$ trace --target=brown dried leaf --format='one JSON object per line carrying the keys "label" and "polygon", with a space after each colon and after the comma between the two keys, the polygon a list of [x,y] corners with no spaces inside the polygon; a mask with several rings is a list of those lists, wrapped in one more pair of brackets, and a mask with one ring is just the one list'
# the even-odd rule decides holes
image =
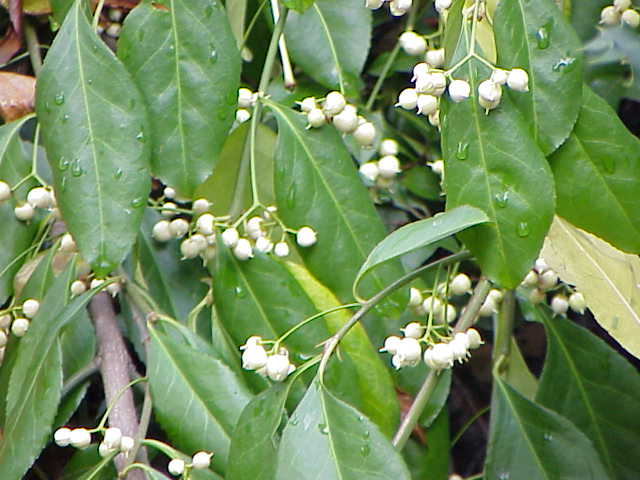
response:
{"label": "brown dried leaf", "polygon": [[34,111],[35,81],[34,77],[19,74],[11,72],[0,72],[0,114],[6,123],[22,117]]}

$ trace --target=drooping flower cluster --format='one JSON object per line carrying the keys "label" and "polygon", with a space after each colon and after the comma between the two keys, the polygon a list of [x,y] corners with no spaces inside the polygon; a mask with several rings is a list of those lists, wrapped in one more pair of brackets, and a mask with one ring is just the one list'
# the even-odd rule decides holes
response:
{"label": "drooping flower cluster", "polygon": [[391,15],[396,16],[403,16],[411,9],[413,1],[411,0],[365,0],[365,6],[370,9],[375,10],[380,8],[386,3],[388,4]]}
{"label": "drooping flower cluster", "polygon": [[345,134],[351,134],[359,145],[363,147],[368,147],[372,145],[375,139],[376,131],[374,124],[362,116],[358,115],[357,107],[347,103],[345,98],[340,92],[332,91],[320,102],[313,97],[308,97],[302,100],[299,104],[301,111],[307,115],[308,128],[318,128],[330,122],[339,131]]}
{"label": "drooping flower cluster", "polygon": [[40,302],[35,299],[28,299],[23,302],[21,306],[12,307],[0,313],[0,364],[4,357],[6,345],[8,341],[9,331],[17,338],[23,337],[27,332],[30,326],[30,322],[36,315],[40,308]]}
{"label": "drooping flower cluster", "polygon": [[602,8],[600,24],[608,26],[616,26],[622,24],[635,29],[640,25],[640,13],[633,8],[631,0],[614,0],[613,4]]}
{"label": "drooping flower cluster", "polygon": [[401,172],[400,161],[398,157],[399,149],[398,143],[392,139],[384,139],[381,143],[379,149],[380,158],[375,161],[370,161],[362,164],[359,168],[359,173],[368,185],[376,185],[383,188],[388,188],[396,178],[397,174]]}
{"label": "drooping flower cluster", "polygon": [[260,336],[253,336],[248,338],[245,344],[239,348],[243,351],[242,358],[242,367],[247,370],[251,370],[276,382],[282,382],[297,368],[290,362],[288,350],[277,345],[268,352],[264,346],[265,343]]}
{"label": "drooping flower cluster", "polygon": [[251,111],[257,102],[258,96],[257,92],[253,92],[247,88],[240,88],[238,91],[238,99],[237,103],[239,108],[236,111],[236,122],[239,124],[243,123],[247,121],[251,118]]}
{"label": "drooping flower cluster", "polygon": [[[40,209],[54,212],[57,217],[56,201],[55,196],[53,191],[47,187],[41,186],[33,188],[29,191],[25,202],[16,203],[14,210],[14,215],[18,220],[26,222],[31,220],[36,215],[36,209]],[[0,202],[8,201],[12,196],[13,192],[11,186],[4,181],[0,181]]]}
{"label": "drooping flower cluster", "polygon": [[[194,454],[190,463],[185,462],[182,458],[173,458],[168,464],[167,469],[170,474],[174,476],[181,476],[187,474],[192,469],[200,470],[209,468],[213,454],[212,452],[201,451]],[[183,477],[187,479],[187,476]]]}

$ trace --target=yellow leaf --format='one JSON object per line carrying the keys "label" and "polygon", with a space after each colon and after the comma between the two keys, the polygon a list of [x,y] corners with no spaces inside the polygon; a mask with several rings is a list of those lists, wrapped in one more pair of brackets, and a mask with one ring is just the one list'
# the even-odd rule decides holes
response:
{"label": "yellow leaf", "polygon": [[542,251],[542,256],[549,266],[557,272],[563,280],[574,285],[584,296],[588,306],[602,327],[630,353],[640,358],[640,257],[621,252],[599,238],[579,229],[563,219],[555,217]]}

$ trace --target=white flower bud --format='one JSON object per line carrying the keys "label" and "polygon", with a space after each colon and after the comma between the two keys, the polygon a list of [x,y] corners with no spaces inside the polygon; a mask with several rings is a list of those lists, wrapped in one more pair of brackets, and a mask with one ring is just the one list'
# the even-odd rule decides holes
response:
{"label": "white flower bud", "polygon": [[120,429],[116,427],[112,427],[105,430],[104,435],[103,442],[108,448],[113,449],[119,449],[122,437],[122,433]]}
{"label": "white flower bud", "polygon": [[54,440],[57,445],[61,447],[65,447],[71,444],[71,429],[64,427],[56,430],[54,434]]}
{"label": "white flower bud", "polygon": [[429,73],[431,68],[430,65],[424,62],[423,62],[416,64],[413,68],[413,74],[411,82],[412,81],[413,82],[417,81],[420,77],[423,77],[430,74]]}
{"label": "white flower bud", "polygon": [[462,334],[457,334],[455,338],[448,344],[453,356],[454,361],[458,361],[461,363],[467,358],[468,350],[468,340],[457,336]]}
{"label": "white flower bud", "polygon": [[416,108],[418,99],[418,94],[415,88],[406,88],[400,92],[396,106],[399,106],[407,110],[412,110]]}
{"label": "white flower bud", "polygon": [[67,233],[62,236],[60,244],[60,250],[64,252],[75,252],[77,248],[76,244],[71,234]]}
{"label": "white flower bud", "polygon": [[206,213],[197,218],[196,224],[197,230],[201,233],[205,235],[212,235],[214,232],[214,222],[215,220],[213,215],[209,213]]}
{"label": "white flower bud", "polygon": [[632,3],[631,0],[614,0],[613,3],[614,8],[619,11],[622,12],[630,8]]}
{"label": "white flower bud", "polygon": [[530,270],[527,274],[521,284],[526,287],[535,287],[538,283],[538,275],[534,270]]}
{"label": "white flower bud", "polygon": [[215,244],[211,245],[211,244],[207,246],[207,247],[202,254],[203,260],[206,262],[212,261],[215,257],[217,253],[217,248]]}
{"label": "white flower bud", "polygon": [[432,171],[441,177],[444,175],[444,161],[440,159],[433,162],[429,162],[427,165],[429,166]]}
{"label": "white flower bud", "polygon": [[373,123],[369,122],[364,122],[358,126],[353,134],[356,141],[360,146],[369,146],[373,144],[376,134],[376,129]]}
{"label": "white flower bud", "polygon": [[239,347],[240,350],[246,350],[246,349],[251,347],[260,346],[262,342],[262,337],[253,335],[246,340],[245,344]]}
{"label": "white flower bud", "polygon": [[16,206],[14,209],[14,213],[16,218],[21,221],[28,221],[32,219],[35,214],[34,208],[28,203],[24,203],[24,204]]}
{"label": "white flower bud", "polygon": [[513,68],[508,74],[507,83],[508,87],[515,91],[522,92],[528,92],[529,90],[528,84],[529,80],[528,74],[525,70],[518,68]]}
{"label": "white flower bud", "polygon": [[366,179],[371,182],[375,182],[375,181],[379,175],[379,170],[378,166],[376,162],[368,162],[363,164],[359,168],[359,173]]}
{"label": "white flower bud", "polygon": [[621,18],[621,14],[615,7],[610,5],[602,9],[601,13],[601,17],[600,24],[608,26],[614,26],[620,23]]}
{"label": "white flower bud", "polygon": [[493,82],[499,85],[503,85],[507,83],[509,74],[509,71],[504,70],[502,69],[496,68],[495,71],[494,69],[490,78]]}
{"label": "white flower bud", "polygon": [[264,222],[263,218],[258,216],[254,216],[248,220],[245,227],[245,231],[248,236],[253,239],[256,239],[262,236],[264,232],[262,227]]}
{"label": "white flower bud", "polygon": [[[181,242],[180,247],[181,254],[183,259],[191,259],[197,257],[202,250],[202,243],[194,240],[195,235],[186,239]],[[200,235],[204,241],[204,247],[205,249],[207,244],[205,238]]]}
{"label": "white flower bud", "polygon": [[70,289],[72,296],[76,296],[80,295],[86,291],[86,286],[84,282],[80,280],[77,280],[71,283]]}
{"label": "white flower bud", "polygon": [[121,284],[118,282],[114,282],[107,285],[106,290],[114,299],[121,291]]}
{"label": "white flower bud", "polygon": [[256,97],[252,91],[247,88],[240,88],[238,91],[238,107],[245,109],[250,108],[254,106],[256,102]]}
{"label": "white flower bud", "polygon": [[578,292],[575,292],[570,295],[569,300],[569,305],[572,310],[578,313],[583,314],[586,308],[586,302],[582,293]]}
{"label": "white flower bud", "polygon": [[463,295],[471,292],[471,280],[465,273],[460,273],[454,277],[451,281],[450,286],[450,290],[453,295]]}
{"label": "white flower bud", "polygon": [[118,38],[120,35],[122,27],[122,25],[118,23],[111,23],[105,31],[106,34],[110,37],[114,38]]}
{"label": "white flower bud", "polygon": [[431,66],[435,68],[439,68],[443,66],[445,62],[445,51],[443,47],[439,49],[429,50],[426,52],[425,59],[427,63]]}
{"label": "white flower bud", "polygon": [[420,306],[423,300],[422,294],[421,293],[419,289],[411,287],[410,292],[409,307],[415,307]]}
{"label": "white flower bud", "polygon": [[540,288],[535,288],[530,292],[529,296],[529,300],[534,304],[538,304],[545,300],[546,297],[544,292],[539,289]]}
{"label": "white flower bud", "polygon": [[539,288],[544,291],[551,290],[557,285],[558,281],[558,276],[556,272],[552,270],[545,270],[539,277]]}
{"label": "white flower bud", "polygon": [[100,458],[104,458],[114,453],[115,449],[111,448],[106,444],[103,442],[99,444],[98,451]]}
{"label": "white flower bud", "polygon": [[543,258],[539,258],[535,261],[534,268],[538,273],[542,273],[545,271],[549,269],[549,267],[545,260]]}
{"label": "white flower bud", "polygon": [[567,313],[569,307],[569,303],[566,297],[561,294],[556,294],[552,299],[551,304],[551,308],[555,315],[563,315]]}
{"label": "white flower bud", "polygon": [[326,119],[325,114],[322,110],[318,108],[314,108],[307,113],[307,120],[310,127],[317,128],[322,126],[326,124]]}
{"label": "white flower bud", "polygon": [[325,98],[323,106],[323,109],[326,114],[330,116],[334,116],[340,113],[344,109],[346,105],[346,101],[344,97],[341,93],[336,91],[331,91]]}
{"label": "white flower bud", "polygon": [[34,317],[37,313],[39,309],[40,305],[39,301],[32,299],[27,299],[22,306],[22,310],[25,316],[30,319]]}
{"label": "white flower bud", "polygon": [[12,316],[9,314],[3,314],[5,315],[0,315],[0,329],[7,329],[10,327],[12,320]]}
{"label": "white flower bud", "polygon": [[171,187],[165,187],[163,191],[163,196],[166,198],[171,199],[175,198],[175,197],[177,193],[175,189]]}
{"label": "white flower bud", "polygon": [[422,354],[422,349],[420,343],[414,338],[410,337],[406,337],[401,339],[397,346],[397,351],[394,357],[397,357],[397,360],[401,366],[415,366],[420,361]]}
{"label": "white flower bud", "polygon": [[421,55],[425,53],[427,48],[427,43],[424,37],[412,31],[406,31],[401,34],[399,38],[399,42],[403,50],[409,55],[416,56]]}
{"label": "white flower bud", "polygon": [[245,123],[247,121],[251,118],[251,113],[248,109],[240,108],[236,110],[236,122],[239,124]]}
{"label": "white flower bud", "polygon": [[221,235],[222,240],[223,244],[227,247],[232,248],[236,245],[240,237],[237,229],[233,228],[227,228]]}
{"label": "white flower bud", "polygon": [[457,315],[457,311],[454,305],[450,304],[445,304],[447,305],[443,306],[442,312],[444,315],[446,311],[446,319],[447,323],[451,323],[456,320]]}
{"label": "white flower bud", "polygon": [[365,7],[369,9],[374,10],[380,8],[383,4],[385,0],[365,0]]}
{"label": "white flower bud", "polygon": [[27,197],[27,201],[32,207],[45,209],[49,208],[53,205],[52,196],[50,192],[46,188],[42,187],[35,187],[28,192]]}
{"label": "white flower bud", "polygon": [[188,232],[189,228],[189,222],[182,218],[178,218],[173,220],[169,223],[169,229],[172,235],[177,238],[181,238]]}
{"label": "white flower bud", "polygon": [[410,8],[411,8],[412,4],[412,0],[391,0],[389,3],[390,9],[390,13],[394,16],[401,16],[407,13]]}
{"label": "white flower bud", "polygon": [[103,285],[105,281],[104,279],[100,279],[94,278],[95,279],[91,280],[90,287],[92,289],[97,288]]}
{"label": "white flower bud", "polygon": [[441,14],[451,7],[452,3],[452,0],[435,0],[435,7],[437,11]]}
{"label": "white flower bud", "polygon": [[269,253],[273,249],[273,245],[272,241],[268,238],[263,236],[264,237],[260,237],[256,240],[255,247],[256,251],[257,251],[261,253]]}
{"label": "white flower bud", "polygon": [[632,28],[637,28],[640,24],[640,14],[636,11],[631,9],[627,9],[622,13],[621,18],[622,22]]}
{"label": "white flower bud", "polygon": [[152,232],[152,236],[156,241],[161,242],[167,242],[173,237],[172,233],[170,229],[169,221],[165,220],[162,220],[153,225]]}
{"label": "white flower bud", "polygon": [[468,99],[471,93],[471,88],[469,83],[463,80],[456,79],[452,81],[449,85],[448,89],[449,95],[452,100],[457,103]]}
{"label": "white flower bud", "polygon": [[381,352],[387,352],[393,355],[397,353],[401,338],[397,336],[390,336],[385,339],[384,347],[379,350]]}
{"label": "white flower bud", "polygon": [[317,235],[315,231],[310,227],[304,225],[298,232],[296,236],[296,241],[299,246],[304,247],[309,247],[315,244],[317,240]]}
{"label": "white flower bud", "polygon": [[495,289],[491,289],[488,294],[487,298],[494,302],[496,305],[500,303],[503,299],[504,295],[500,290]]}
{"label": "white flower bud", "polygon": [[174,458],[169,463],[167,468],[170,474],[174,476],[179,476],[183,474],[185,467],[185,463],[184,461],[180,459]]}
{"label": "white flower bud", "polygon": [[417,322],[411,322],[405,326],[402,330],[405,337],[410,338],[418,339],[422,337],[425,331],[426,327],[421,324]]}
{"label": "white flower bud", "polygon": [[207,199],[203,198],[199,198],[194,201],[192,205],[192,209],[195,214],[201,214],[205,212],[210,208],[211,204]]}
{"label": "white flower bud", "polygon": [[431,349],[430,360],[436,369],[443,369],[448,368],[452,366],[454,361],[454,354],[449,344],[439,343],[434,345]]}
{"label": "white flower bud", "polygon": [[484,343],[478,331],[473,328],[469,328],[466,332],[468,343],[470,349],[476,349],[480,347]]}
{"label": "white flower bud", "polygon": [[258,345],[256,346],[250,346],[245,349],[242,355],[242,367],[247,370],[257,370],[265,366],[267,362],[267,354],[263,346]]}
{"label": "white flower bud", "polygon": [[91,444],[91,434],[87,429],[83,428],[76,428],[71,431],[70,436],[70,444],[77,448],[84,448]]}
{"label": "white flower bud", "polygon": [[253,252],[251,244],[248,239],[240,238],[233,249],[234,256],[239,260],[244,261],[251,259],[253,256]]}
{"label": "white flower bud", "polygon": [[317,109],[317,103],[315,97],[307,97],[302,100],[302,101],[297,103],[301,106],[300,107],[302,112],[307,113],[315,109]]}
{"label": "white flower bud", "polygon": [[482,317],[488,317],[493,315],[498,312],[497,311],[497,306],[493,300],[491,298],[487,297],[481,307],[479,311],[479,315]]}
{"label": "white flower bud", "polygon": [[6,182],[2,181],[0,181],[0,201],[4,201],[8,200],[11,196],[11,187]]}
{"label": "white flower bud", "polygon": [[24,318],[17,318],[12,321],[11,329],[12,333],[17,337],[23,337],[27,332],[29,328],[30,324],[28,319]]}
{"label": "white flower bud", "polygon": [[399,160],[396,156],[392,155],[388,155],[380,158],[377,163],[379,174],[382,178],[389,179],[394,178],[397,174],[401,172],[400,164]]}
{"label": "white flower bud", "polygon": [[265,367],[267,376],[272,380],[278,382],[284,381],[292,371],[292,367],[295,369],[290,363],[287,355],[280,354],[276,354],[268,357]]}
{"label": "white flower bud", "polygon": [[352,133],[358,126],[358,119],[357,110],[355,106],[351,105],[345,105],[342,111],[334,116],[332,121],[334,126],[341,132],[346,133]]}
{"label": "white flower bud", "polygon": [[8,337],[4,330],[0,330],[0,348],[4,348],[7,343],[8,339]]}
{"label": "white flower bud", "polygon": [[380,155],[384,156],[389,155],[397,155],[399,152],[399,146],[397,141],[393,139],[383,139],[380,145],[379,151]]}
{"label": "white flower bud", "polygon": [[484,80],[478,87],[478,91],[479,99],[492,103],[499,102],[501,98],[502,92],[500,85],[497,84],[490,80]]}
{"label": "white flower bud", "polygon": [[192,460],[192,467],[195,469],[206,469],[210,467],[211,458],[214,454],[208,452],[200,451],[193,455]]}
{"label": "white flower bud", "polygon": [[434,315],[439,315],[442,310],[443,305],[441,301],[437,297],[431,296],[427,296],[422,303],[422,307],[427,315],[431,313]]}
{"label": "white flower bud", "polygon": [[290,251],[289,245],[285,242],[277,242],[274,247],[274,254],[278,257],[285,257],[289,255]]}
{"label": "white flower bud", "polygon": [[135,441],[132,437],[128,436],[122,436],[120,443],[120,451],[126,454],[127,454],[134,449]]}
{"label": "white flower bud", "polygon": [[177,212],[174,210],[178,208],[176,204],[172,202],[165,202],[163,205],[164,208],[161,211],[161,215],[168,218],[175,216]]}

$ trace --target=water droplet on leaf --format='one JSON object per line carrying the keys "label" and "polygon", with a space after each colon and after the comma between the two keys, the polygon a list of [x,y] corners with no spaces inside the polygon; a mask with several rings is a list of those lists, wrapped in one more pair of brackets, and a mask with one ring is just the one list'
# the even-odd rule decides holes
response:
{"label": "water droplet on leaf", "polygon": [[124,173],[122,168],[117,168],[114,174],[114,178],[117,179],[123,178],[122,177]]}
{"label": "water droplet on leaf", "polygon": [[76,159],[73,163],[71,168],[71,172],[74,177],[80,177],[84,172],[83,170],[79,159]]}
{"label": "water droplet on leaf", "polygon": [[55,96],[54,101],[56,105],[60,105],[64,104],[65,100],[65,96],[63,92],[60,92]]}
{"label": "water droplet on leaf", "polygon": [[131,202],[131,205],[136,208],[142,207],[145,203],[145,199],[142,197],[136,197],[138,198],[134,198]]}
{"label": "water droplet on leaf", "polygon": [[545,441],[549,441],[553,440],[553,438],[552,434],[548,433],[545,433],[544,435],[544,439]]}
{"label": "water droplet on leaf", "polygon": [[456,154],[456,158],[459,160],[466,160],[468,155],[469,146],[468,143],[459,142]]}
{"label": "water droplet on leaf", "polygon": [[603,160],[603,165],[604,169],[608,174],[612,174],[615,173],[616,166],[615,165],[615,159],[612,157],[604,157]]}
{"label": "water droplet on leaf", "polygon": [[517,228],[517,232],[518,236],[523,237],[523,238],[529,236],[530,232],[530,228],[528,222],[524,221],[523,221],[518,224]]}
{"label": "water droplet on leaf", "polygon": [[567,57],[560,59],[557,63],[553,65],[552,69],[556,72],[562,71],[564,73],[572,71],[574,69],[576,62],[576,58],[572,57]]}
{"label": "water droplet on leaf", "polygon": [[145,140],[144,133],[145,132],[141,131],[136,135],[136,139],[139,141],[144,143]]}
{"label": "water droplet on leaf", "polygon": [[69,114],[64,114],[62,118],[62,122],[65,123],[69,120],[70,117]]}
{"label": "water droplet on leaf", "polygon": [[369,445],[367,443],[360,448],[360,453],[363,457],[367,457],[370,453],[371,449]]}
{"label": "water droplet on leaf", "polygon": [[496,193],[494,197],[497,205],[500,208],[504,208],[507,206],[509,193],[508,191],[506,191],[502,192]]}
{"label": "water droplet on leaf", "polygon": [[318,428],[319,428],[321,434],[326,435],[329,433],[329,429],[327,425],[322,423],[323,424],[318,424]]}
{"label": "water droplet on leaf", "polygon": [[58,168],[62,171],[66,171],[69,167],[69,161],[63,156],[64,157],[60,157],[58,164]]}
{"label": "water droplet on leaf", "polygon": [[546,27],[544,26],[540,28],[539,28],[536,34],[537,45],[539,49],[545,49],[549,47],[550,41],[549,37],[549,33]]}
{"label": "water droplet on leaf", "polygon": [[209,56],[209,60],[211,63],[215,63],[217,62],[218,56],[217,50],[213,49],[210,53]]}

